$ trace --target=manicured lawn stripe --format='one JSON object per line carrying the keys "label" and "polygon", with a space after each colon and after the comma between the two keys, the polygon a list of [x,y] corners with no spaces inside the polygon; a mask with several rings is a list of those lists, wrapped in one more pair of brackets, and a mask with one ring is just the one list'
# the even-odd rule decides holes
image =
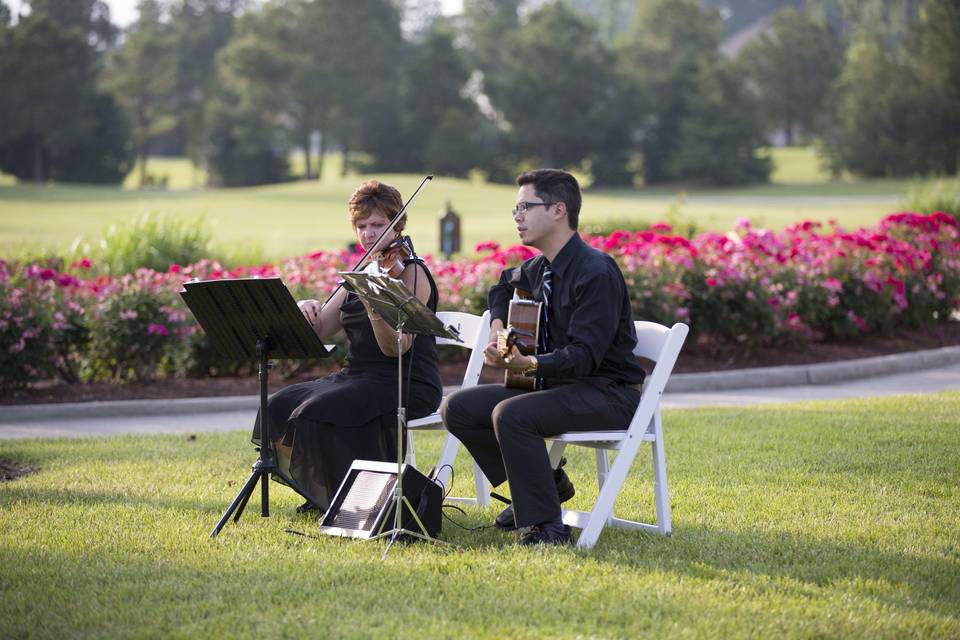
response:
{"label": "manicured lawn stripe", "polygon": [[[316,534],[315,520],[293,514],[299,500],[289,490],[274,484],[271,518],[259,518],[259,492],[238,524],[229,523],[215,541],[206,537],[246,476],[254,458],[247,432],[105,439],[0,441],[0,457],[38,465],[40,472],[0,486],[0,634],[4,637],[253,636],[408,637],[636,637],[648,633],[716,637],[957,637],[960,627],[960,392],[936,395],[757,407],[667,411],[665,418],[668,472],[673,503],[674,536],[666,537],[607,529],[594,550],[515,548],[512,536],[489,529],[470,533],[444,522],[443,538],[452,545],[397,545],[381,564],[382,544],[290,535],[285,528]],[[627,516],[653,517],[648,451],[643,450],[618,504]],[[587,509],[595,492],[591,452],[572,449],[568,469],[579,491],[571,505]],[[417,434],[418,457],[426,467],[439,454],[440,434]],[[466,526],[490,524],[497,508],[451,515]],[[459,455],[454,494],[468,494],[471,481],[466,455]]]}

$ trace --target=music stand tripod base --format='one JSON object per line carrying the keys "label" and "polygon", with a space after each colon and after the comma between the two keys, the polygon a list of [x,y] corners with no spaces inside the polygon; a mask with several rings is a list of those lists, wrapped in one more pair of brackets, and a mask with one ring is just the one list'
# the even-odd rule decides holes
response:
{"label": "music stand tripod base", "polygon": [[[372,540],[390,537],[381,559],[385,559],[391,546],[402,534],[432,542],[443,542],[429,535],[407,498],[403,494],[403,439],[406,425],[405,410],[402,405],[403,391],[403,335],[406,328],[413,336],[418,334],[459,338],[452,329],[443,325],[432,311],[398,281],[386,276],[352,272],[341,273],[345,286],[370,305],[397,333],[397,388],[398,392],[397,427],[397,472],[393,498],[394,506],[394,524],[391,530],[379,533]],[[405,506],[421,529],[421,533],[403,528],[401,515]]]}
{"label": "music stand tripod base", "polygon": [[259,454],[251,475],[209,536],[214,539],[233,513],[235,522],[239,520],[257,483],[261,479],[261,516],[269,517],[269,479],[272,474],[281,479],[296,492],[314,504],[320,504],[279,468],[270,435],[268,407],[268,375],[270,358],[287,359],[322,358],[329,354],[280,278],[241,278],[186,282],[180,294],[220,356],[238,361],[256,358],[259,364],[260,440]]}
{"label": "music stand tripod base", "polygon": [[[273,448],[270,444],[268,428],[261,428],[261,443],[266,433],[266,447],[262,444],[257,449],[259,456],[253,466],[251,475],[210,534],[210,538],[215,538],[235,511],[234,522],[238,522],[243,513],[251,495],[254,491],[258,480],[261,480],[261,517],[269,517],[269,482],[271,474],[277,476],[296,492],[312,503],[317,504],[316,500],[303,491],[291,477],[280,469]],[[266,378],[269,367],[266,341],[258,341],[256,349],[260,363],[261,424],[266,423],[267,392]]]}

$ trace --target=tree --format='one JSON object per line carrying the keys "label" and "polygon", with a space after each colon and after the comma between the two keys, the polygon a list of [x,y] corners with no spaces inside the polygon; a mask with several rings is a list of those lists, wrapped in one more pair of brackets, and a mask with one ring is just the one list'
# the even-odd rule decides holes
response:
{"label": "tree", "polygon": [[814,21],[807,14],[790,8],[776,14],[771,21],[771,30],[744,47],[739,56],[740,64],[756,91],[762,113],[769,129],[779,129],[784,132],[787,145],[793,145],[798,134],[807,135],[817,134],[817,123],[821,118],[826,98],[839,73],[843,54],[841,41],[828,25]]}
{"label": "tree", "polygon": [[294,42],[289,32],[297,22],[287,6],[272,5],[255,14],[247,14],[238,21],[236,36],[217,55],[218,84],[214,97],[205,104],[204,120],[209,123],[205,130],[206,151],[211,184],[233,186],[264,184],[286,180],[288,171],[289,128],[285,123],[293,99],[290,95],[293,73],[285,46]]}
{"label": "tree", "polygon": [[676,180],[704,181],[720,185],[735,185],[767,181],[772,167],[769,158],[757,156],[757,149],[764,145],[763,130],[758,125],[758,110],[754,102],[746,93],[745,87],[739,74],[731,64],[718,63],[701,69],[694,85],[696,96],[689,101],[689,109],[679,125],[676,146],[668,156],[665,166],[667,175]]}
{"label": "tree", "polygon": [[110,22],[110,11],[106,3],[101,0],[30,0],[31,9],[33,13],[42,13],[46,15],[59,26],[66,29],[76,28],[89,37],[96,50],[101,53],[114,44],[119,30]]}
{"label": "tree", "polygon": [[880,38],[865,33],[848,47],[845,65],[837,83],[831,127],[827,128],[824,137],[824,151],[835,174],[844,169],[863,176],[880,177],[910,174],[912,169],[901,143],[910,136],[909,91],[905,93],[903,83],[910,79],[903,64],[892,56]]}
{"label": "tree", "polygon": [[245,186],[274,183],[286,180],[288,175],[288,146],[283,132],[270,120],[268,111],[251,101],[250,96],[223,89],[208,103],[206,119],[210,124],[207,129],[208,151],[208,166],[212,184],[224,186]]}
{"label": "tree", "polygon": [[107,73],[103,77],[104,86],[111,92],[129,118],[132,128],[132,137],[138,156],[140,186],[147,184],[147,161],[149,154],[149,144],[154,137],[169,131],[177,124],[172,114],[173,91],[176,85],[176,54],[175,43],[168,24],[161,23],[161,10],[157,0],[141,0],[139,4],[140,18],[131,28],[123,45],[109,56]]}
{"label": "tree", "polygon": [[488,85],[496,89],[490,93],[496,96],[495,106],[502,111],[509,126],[510,143],[521,156],[542,166],[574,167],[600,148],[612,100],[614,82],[612,56],[600,43],[593,25],[560,2],[554,2],[531,15],[525,28],[508,35],[505,47],[512,53],[502,71],[490,79]]}
{"label": "tree", "polygon": [[917,85],[914,97],[916,120],[913,139],[919,142],[914,151],[924,161],[927,171],[956,175],[960,161],[960,5],[950,0],[928,0],[919,11],[919,19],[912,27],[905,44],[908,57],[907,65]]}
{"label": "tree", "polygon": [[469,77],[469,71],[459,52],[454,46],[454,33],[447,22],[437,21],[421,43],[414,47],[406,74],[407,96],[403,103],[405,143],[408,170],[419,169],[451,175],[464,175],[480,161],[471,137],[480,125],[476,105],[460,95]]}
{"label": "tree", "polygon": [[203,156],[206,122],[204,118],[204,103],[213,97],[216,80],[215,62],[217,53],[233,38],[236,13],[247,4],[245,0],[181,0],[170,8],[171,27],[176,43],[177,68],[174,95],[174,114],[177,124],[171,136],[174,147],[179,153],[184,153],[199,167],[206,163]]}
{"label": "tree", "polygon": [[73,181],[119,182],[129,168],[125,125],[111,100],[100,93],[96,87],[97,53],[82,30],[62,27],[44,12],[34,12],[20,20],[16,26],[0,28],[0,85],[5,89],[0,94],[0,120],[4,125],[0,130],[0,168],[23,180],[44,181],[50,179]]}
{"label": "tree", "polygon": [[919,11],[917,21],[910,26],[900,43],[891,41],[885,29],[871,29],[862,25],[847,53],[844,68],[835,86],[831,122],[823,143],[825,154],[835,172],[844,169],[860,175],[878,177],[936,173],[954,174],[957,170],[960,151],[960,61],[960,10],[951,0],[931,0]]}
{"label": "tree", "polygon": [[504,45],[506,39],[520,28],[518,12],[523,0],[463,0],[463,20],[469,66],[480,71],[485,77],[499,74],[511,56],[511,52]]}
{"label": "tree", "polygon": [[658,0],[642,6],[628,35],[618,47],[618,61],[626,86],[628,110],[632,114],[630,139],[636,141],[642,154],[644,179],[648,183],[683,181],[727,184],[734,182],[764,180],[770,171],[768,162],[755,156],[762,131],[761,124],[751,115],[753,106],[743,90],[739,76],[731,72],[720,59],[719,50],[723,29],[718,13],[704,11],[696,0]]}
{"label": "tree", "polygon": [[409,61],[409,50],[403,40],[400,25],[401,16],[393,0],[356,0],[350,4],[330,1],[337,10],[336,18],[337,32],[334,42],[338,56],[337,75],[338,105],[332,131],[345,150],[345,170],[350,149],[366,152],[373,158],[371,169],[382,171],[403,171],[407,166],[402,120],[403,102],[397,98],[403,95],[403,70]]}

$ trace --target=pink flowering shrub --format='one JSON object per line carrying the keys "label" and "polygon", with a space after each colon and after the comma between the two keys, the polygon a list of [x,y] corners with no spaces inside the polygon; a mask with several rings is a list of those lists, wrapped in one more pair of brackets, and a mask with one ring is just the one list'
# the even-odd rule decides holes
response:
{"label": "pink flowering shrub", "polygon": [[91,338],[82,359],[82,376],[89,381],[121,381],[148,380],[159,374],[173,372],[186,356],[186,338],[198,329],[184,309],[174,287],[165,287],[162,276],[150,270],[140,269],[135,273],[112,279],[101,278],[97,282],[95,295],[90,297],[87,318]]}
{"label": "pink flowering shrub", "polygon": [[75,277],[37,264],[15,271],[5,260],[0,260],[0,389],[21,387],[31,380],[48,379],[58,375],[71,382],[77,381],[76,358],[86,341],[87,333],[84,321],[84,308],[71,296],[80,280]]}
{"label": "pink flowering shrub", "polygon": [[[630,291],[636,317],[666,324],[685,321],[695,333],[712,340],[765,344],[843,338],[946,320],[960,308],[960,238],[956,219],[944,213],[889,215],[873,227],[847,231],[832,223],[801,222],[777,232],[754,228],[743,219],[729,233],[703,233],[689,240],[661,224],[644,231],[586,237],[587,242],[619,261]],[[145,269],[118,277],[88,277],[90,261],[80,261],[64,271],[44,265],[0,265],[0,388],[60,375],[65,379],[112,380],[148,379],[157,375],[212,375],[249,370],[250,363],[226,363],[215,354],[178,295],[183,282],[190,279],[281,276],[296,298],[325,299],[337,284],[337,273],[352,266],[358,256],[343,251],[314,253],[273,264],[227,269],[210,259],[160,272]],[[516,265],[536,253],[528,247],[483,243],[470,258],[448,261],[424,256],[440,289],[440,309],[481,313],[487,307],[487,292],[506,267]]]}

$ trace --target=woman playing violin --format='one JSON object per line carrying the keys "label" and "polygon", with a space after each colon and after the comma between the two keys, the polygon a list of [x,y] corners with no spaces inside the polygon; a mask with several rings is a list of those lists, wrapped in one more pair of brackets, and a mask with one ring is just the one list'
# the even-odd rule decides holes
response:
{"label": "woman playing violin", "polygon": [[[290,475],[317,504],[309,501],[297,510],[304,511],[314,507],[325,510],[354,459],[391,461],[396,459],[397,371],[398,349],[403,355],[403,400],[408,420],[428,415],[438,408],[442,395],[434,337],[404,334],[399,347],[395,330],[353,294],[341,287],[325,304],[310,299],[297,303],[318,336],[323,340],[343,329],[347,339],[347,356],[342,371],[313,381],[290,385],[269,399],[270,435],[276,443],[281,465],[289,462]],[[433,311],[437,309],[438,293],[434,280],[422,260],[414,255],[409,239],[399,236],[405,225],[404,218],[378,242],[381,235],[404,205],[397,189],[373,179],[360,185],[348,201],[350,220],[361,246]],[[259,418],[254,430],[254,441],[259,442]]]}

